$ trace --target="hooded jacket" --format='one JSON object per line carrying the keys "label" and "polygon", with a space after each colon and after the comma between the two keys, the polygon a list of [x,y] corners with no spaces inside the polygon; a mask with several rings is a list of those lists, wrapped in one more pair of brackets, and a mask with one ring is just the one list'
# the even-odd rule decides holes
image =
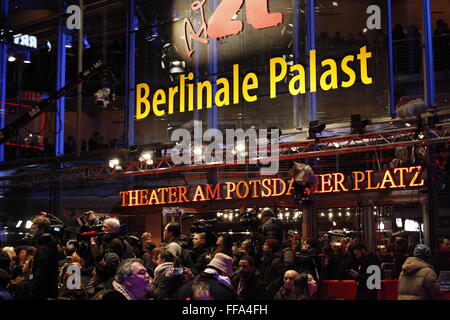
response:
{"label": "hooded jacket", "polygon": [[436,274],[431,265],[420,259],[415,257],[408,257],[403,265],[399,280],[398,289],[398,300],[438,300],[442,299],[442,293],[439,287]]}

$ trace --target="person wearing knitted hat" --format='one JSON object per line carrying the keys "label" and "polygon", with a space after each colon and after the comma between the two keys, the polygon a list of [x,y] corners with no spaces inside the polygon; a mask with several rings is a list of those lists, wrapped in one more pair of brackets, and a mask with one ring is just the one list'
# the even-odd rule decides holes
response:
{"label": "person wearing knitted hat", "polygon": [[208,264],[205,270],[196,277],[181,287],[178,292],[177,297],[181,300],[191,300],[195,297],[193,289],[193,285],[199,282],[203,282],[209,286],[209,292],[213,300],[237,300],[238,296],[234,287],[231,283],[230,278],[233,272],[232,263],[233,265],[233,258],[223,253],[217,253]]}
{"label": "person wearing knitted hat", "polygon": [[431,253],[430,249],[425,244],[418,244],[415,248],[413,254],[415,256],[407,258],[402,267],[402,271],[400,275],[398,287],[398,300],[442,300],[442,293],[440,289],[436,274],[432,266],[428,263]]}

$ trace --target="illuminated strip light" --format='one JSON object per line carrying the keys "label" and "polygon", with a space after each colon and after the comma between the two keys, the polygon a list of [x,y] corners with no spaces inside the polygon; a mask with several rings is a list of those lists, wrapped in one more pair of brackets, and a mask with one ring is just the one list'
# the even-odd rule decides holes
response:
{"label": "illuminated strip light", "polygon": [[27,145],[11,143],[3,143],[6,145],[22,147],[27,148],[31,148],[35,149],[42,150],[44,149],[43,145],[42,147],[38,146]]}

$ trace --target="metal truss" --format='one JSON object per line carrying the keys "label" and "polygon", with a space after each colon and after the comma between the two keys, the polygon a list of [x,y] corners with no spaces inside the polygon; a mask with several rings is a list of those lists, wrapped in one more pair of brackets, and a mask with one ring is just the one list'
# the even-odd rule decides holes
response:
{"label": "metal truss", "polygon": [[[450,124],[439,124],[436,129],[419,130],[415,127],[382,131],[373,133],[361,134],[285,143],[279,144],[278,150],[268,148],[273,156],[246,159],[239,162],[231,163],[220,161],[205,164],[179,165],[174,164],[171,158],[164,158],[154,159],[151,165],[140,162],[129,162],[121,164],[122,169],[117,170],[108,166],[105,158],[105,164],[65,169],[56,169],[51,171],[26,174],[20,174],[0,177],[0,188],[31,187],[32,185],[47,184],[58,182],[87,180],[110,179],[121,178],[141,175],[164,174],[174,172],[182,172],[240,165],[255,165],[265,160],[291,161],[297,159],[328,156],[353,153],[371,152],[402,147],[423,146],[439,143],[445,143],[450,141]],[[266,154],[268,150],[260,150]]]}

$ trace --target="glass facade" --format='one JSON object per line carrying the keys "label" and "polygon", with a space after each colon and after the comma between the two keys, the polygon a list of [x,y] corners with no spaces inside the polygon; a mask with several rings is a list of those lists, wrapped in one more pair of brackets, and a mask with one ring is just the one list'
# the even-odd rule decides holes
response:
{"label": "glass facade", "polygon": [[448,25],[450,22],[450,1],[446,0],[433,0],[431,3],[431,16],[432,22],[431,29],[433,33],[433,52],[435,75],[436,97],[436,106],[443,106],[447,105],[450,98],[449,88],[450,82],[450,30]]}
{"label": "glass facade", "polygon": [[[389,114],[388,90],[389,86],[388,77],[388,45],[387,12],[386,1],[336,1],[320,0],[316,2],[315,15],[315,43],[317,50],[318,62],[330,58],[342,63],[346,63],[350,68],[356,71],[356,79],[352,80],[347,70],[339,68],[337,74],[338,86],[330,88],[323,88],[317,92],[317,119],[327,123],[349,121],[352,114],[361,114],[362,117],[371,118],[379,116],[385,116]],[[362,47],[366,47],[371,56],[368,60],[367,75],[364,75],[364,70],[358,55]],[[329,68],[325,67],[318,73],[317,77],[323,77]],[[354,81],[353,85],[346,87],[340,82]],[[378,12],[379,22],[375,18]]]}
{"label": "glass facade", "polygon": [[[204,128],[263,128],[276,127],[283,129],[308,126],[309,121],[316,119],[328,123],[348,121],[352,114],[360,114],[364,119],[390,115],[389,94],[394,93],[394,107],[417,97],[424,98],[423,33],[430,27],[433,33],[433,54],[436,77],[436,105],[445,105],[448,76],[446,25],[448,1],[431,1],[431,23],[424,26],[421,0],[365,1],[291,0],[255,2],[268,5],[265,13],[275,19],[270,26],[259,26],[253,22],[256,10],[245,3],[235,10],[228,23],[242,25],[241,30],[216,38],[215,22],[222,9],[219,1],[193,1],[175,0],[162,2],[150,1],[137,4],[130,32],[136,36],[135,83],[148,83],[151,98],[159,88],[167,92],[180,84],[180,76],[185,75],[186,89],[191,83],[195,88],[208,80],[212,85],[211,90],[195,91],[192,97],[185,99],[186,111],[180,113],[181,99],[174,99],[172,112],[162,103],[163,116],[151,113],[142,119],[137,119],[133,132],[137,145],[169,142],[172,130],[202,119]],[[125,146],[125,108],[135,108],[134,103],[126,103],[127,16],[128,6],[125,1],[111,1],[106,5],[87,0],[84,11],[83,68],[101,58],[114,75],[114,79],[98,76],[83,84],[82,117],[81,151]],[[9,25],[12,29],[37,36],[39,50],[31,50],[31,64],[23,64],[27,51],[16,47],[17,61],[8,63],[6,123],[10,122],[55,89],[54,82],[58,69],[65,68],[66,84],[77,74],[77,31],[64,29],[67,38],[65,66],[57,66],[58,12],[62,10],[55,5],[40,11],[37,5],[29,9],[34,13],[24,20],[21,7],[10,9]],[[54,154],[56,123],[64,124],[64,142],[77,135],[77,93],[74,89],[65,98],[64,120],[55,112],[45,113],[22,130],[7,144],[7,161]],[[286,63],[286,76],[276,83],[276,96],[271,96],[271,58],[281,57]],[[393,83],[389,77],[388,25],[392,25],[393,69]],[[243,98],[243,79],[249,74],[254,75],[247,83],[258,81],[257,88],[248,90],[249,99]],[[96,97],[104,87],[114,91],[115,99],[102,104]],[[226,104],[215,96],[229,82],[230,95]],[[304,68],[304,91],[301,90],[301,67]],[[367,52],[365,68],[362,59],[362,47]],[[66,153],[71,153],[75,149],[68,143]],[[282,65],[274,65],[275,76]],[[315,71],[316,84],[311,79]],[[46,50],[48,42],[53,50]],[[234,81],[237,72],[240,81]],[[237,89],[239,97],[234,96]]]}

